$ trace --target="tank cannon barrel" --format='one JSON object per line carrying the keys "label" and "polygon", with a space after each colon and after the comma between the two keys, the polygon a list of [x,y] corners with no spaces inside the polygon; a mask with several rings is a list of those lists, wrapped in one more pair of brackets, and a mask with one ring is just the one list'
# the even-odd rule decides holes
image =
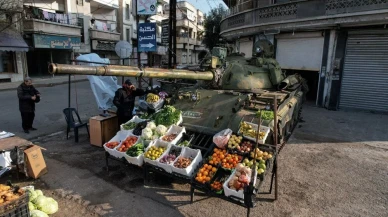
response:
{"label": "tank cannon barrel", "polygon": [[118,66],[114,65],[102,66],[71,65],[65,64],[59,64],[51,63],[48,70],[52,74],[66,74],[85,75],[108,76],[114,76],[137,77],[157,78],[180,79],[205,80],[213,80],[214,77],[213,72],[209,71],[201,72],[197,72],[185,70],[170,69],[150,68],[146,68],[141,71],[138,67],[128,66]]}

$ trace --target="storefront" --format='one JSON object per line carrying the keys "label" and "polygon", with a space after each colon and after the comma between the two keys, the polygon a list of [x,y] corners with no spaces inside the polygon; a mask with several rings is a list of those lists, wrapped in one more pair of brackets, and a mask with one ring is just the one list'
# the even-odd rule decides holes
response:
{"label": "storefront", "polygon": [[72,36],[45,35],[41,34],[32,34],[32,42],[34,50],[27,53],[28,70],[30,76],[49,76],[48,69],[48,64],[52,62],[56,63],[65,64],[71,64],[71,55],[74,49],[79,49],[80,47],[81,41],[80,37]]}
{"label": "storefront", "polygon": [[116,53],[115,50],[115,48],[116,42],[112,41],[93,40],[92,40],[92,52],[97,54],[102,58],[106,58],[110,59],[110,63],[113,64],[120,64],[119,58]]}
{"label": "storefront", "polygon": [[20,33],[13,29],[14,28],[3,26],[2,29],[4,29],[0,34],[0,82],[15,82],[23,80],[23,76],[26,72],[25,61],[25,54],[28,50],[28,46],[22,37]]}
{"label": "storefront", "polygon": [[388,53],[387,49],[388,41],[388,31],[384,30],[356,30],[348,32],[342,76],[341,80],[341,84],[339,104],[339,108],[354,109],[358,109],[383,112],[388,112],[388,88],[387,84],[388,80]]}

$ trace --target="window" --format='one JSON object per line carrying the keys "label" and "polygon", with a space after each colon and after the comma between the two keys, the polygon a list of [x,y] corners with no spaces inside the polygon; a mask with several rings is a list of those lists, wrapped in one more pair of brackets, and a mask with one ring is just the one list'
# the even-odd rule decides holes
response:
{"label": "window", "polygon": [[85,42],[84,33],[84,22],[83,18],[78,18],[78,26],[82,27],[81,30],[81,42],[84,43]]}
{"label": "window", "polygon": [[14,69],[14,52],[4,51],[0,51],[0,73],[10,73],[15,72]]}
{"label": "window", "polygon": [[77,5],[82,6],[83,6],[83,0],[76,0]]}
{"label": "window", "polygon": [[127,28],[126,31],[126,38],[128,42],[131,42],[130,32],[130,28]]}
{"label": "window", "polygon": [[129,4],[126,4],[126,13],[125,11],[126,15],[127,16],[125,16],[128,21],[130,18],[130,9]]}

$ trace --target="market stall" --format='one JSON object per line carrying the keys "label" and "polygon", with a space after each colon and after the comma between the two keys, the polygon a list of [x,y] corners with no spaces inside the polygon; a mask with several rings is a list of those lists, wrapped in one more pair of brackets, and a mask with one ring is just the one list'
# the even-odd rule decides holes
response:
{"label": "market stall", "polygon": [[[239,124],[237,133],[227,128],[216,134],[211,134],[204,132],[197,132],[186,129],[182,117],[182,111],[168,105],[158,107],[153,106],[155,113],[144,113],[140,116],[135,116],[129,121],[121,126],[119,132],[108,142],[103,145],[106,152],[106,158],[107,168],[109,168],[109,160],[115,160],[142,167],[144,171],[144,179],[145,185],[149,180],[150,173],[156,173],[191,184],[191,202],[193,202],[195,190],[200,191],[210,196],[217,197],[247,208],[247,215],[249,216],[251,208],[255,206],[257,195],[264,191],[262,186],[265,179],[269,179],[269,189],[264,192],[271,194],[275,187],[275,200],[277,196],[277,136],[271,140],[275,144],[268,144],[267,137],[273,135],[277,135],[277,129],[276,124],[272,129],[262,125],[262,112],[258,112],[258,118],[244,117]],[[147,97],[147,104],[158,103],[159,97]],[[274,122],[277,123],[277,111],[274,109],[273,113]],[[273,109],[278,107],[275,95]]]}

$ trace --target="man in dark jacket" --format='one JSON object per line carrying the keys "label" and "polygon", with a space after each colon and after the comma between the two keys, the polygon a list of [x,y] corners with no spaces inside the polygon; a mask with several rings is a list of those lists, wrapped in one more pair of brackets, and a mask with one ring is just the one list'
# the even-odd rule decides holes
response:
{"label": "man in dark jacket", "polygon": [[39,102],[40,98],[40,93],[33,87],[31,78],[27,77],[26,77],[23,82],[17,89],[17,93],[19,100],[19,109],[21,113],[22,121],[22,126],[25,133],[29,133],[29,130],[36,130],[38,129],[32,127],[35,115],[35,103]]}
{"label": "man in dark jacket", "polygon": [[133,115],[132,115],[135,104],[135,99],[137,96],[141,96],[145,94],[145,91],[141,89],[137,89],[130,81],[128,78],[124,83],[122,88],[120,88],[115,92],[115,96],[113,100],[114,105],[118,108],[117,113],[119,125],[123,124],[131,119]]}

